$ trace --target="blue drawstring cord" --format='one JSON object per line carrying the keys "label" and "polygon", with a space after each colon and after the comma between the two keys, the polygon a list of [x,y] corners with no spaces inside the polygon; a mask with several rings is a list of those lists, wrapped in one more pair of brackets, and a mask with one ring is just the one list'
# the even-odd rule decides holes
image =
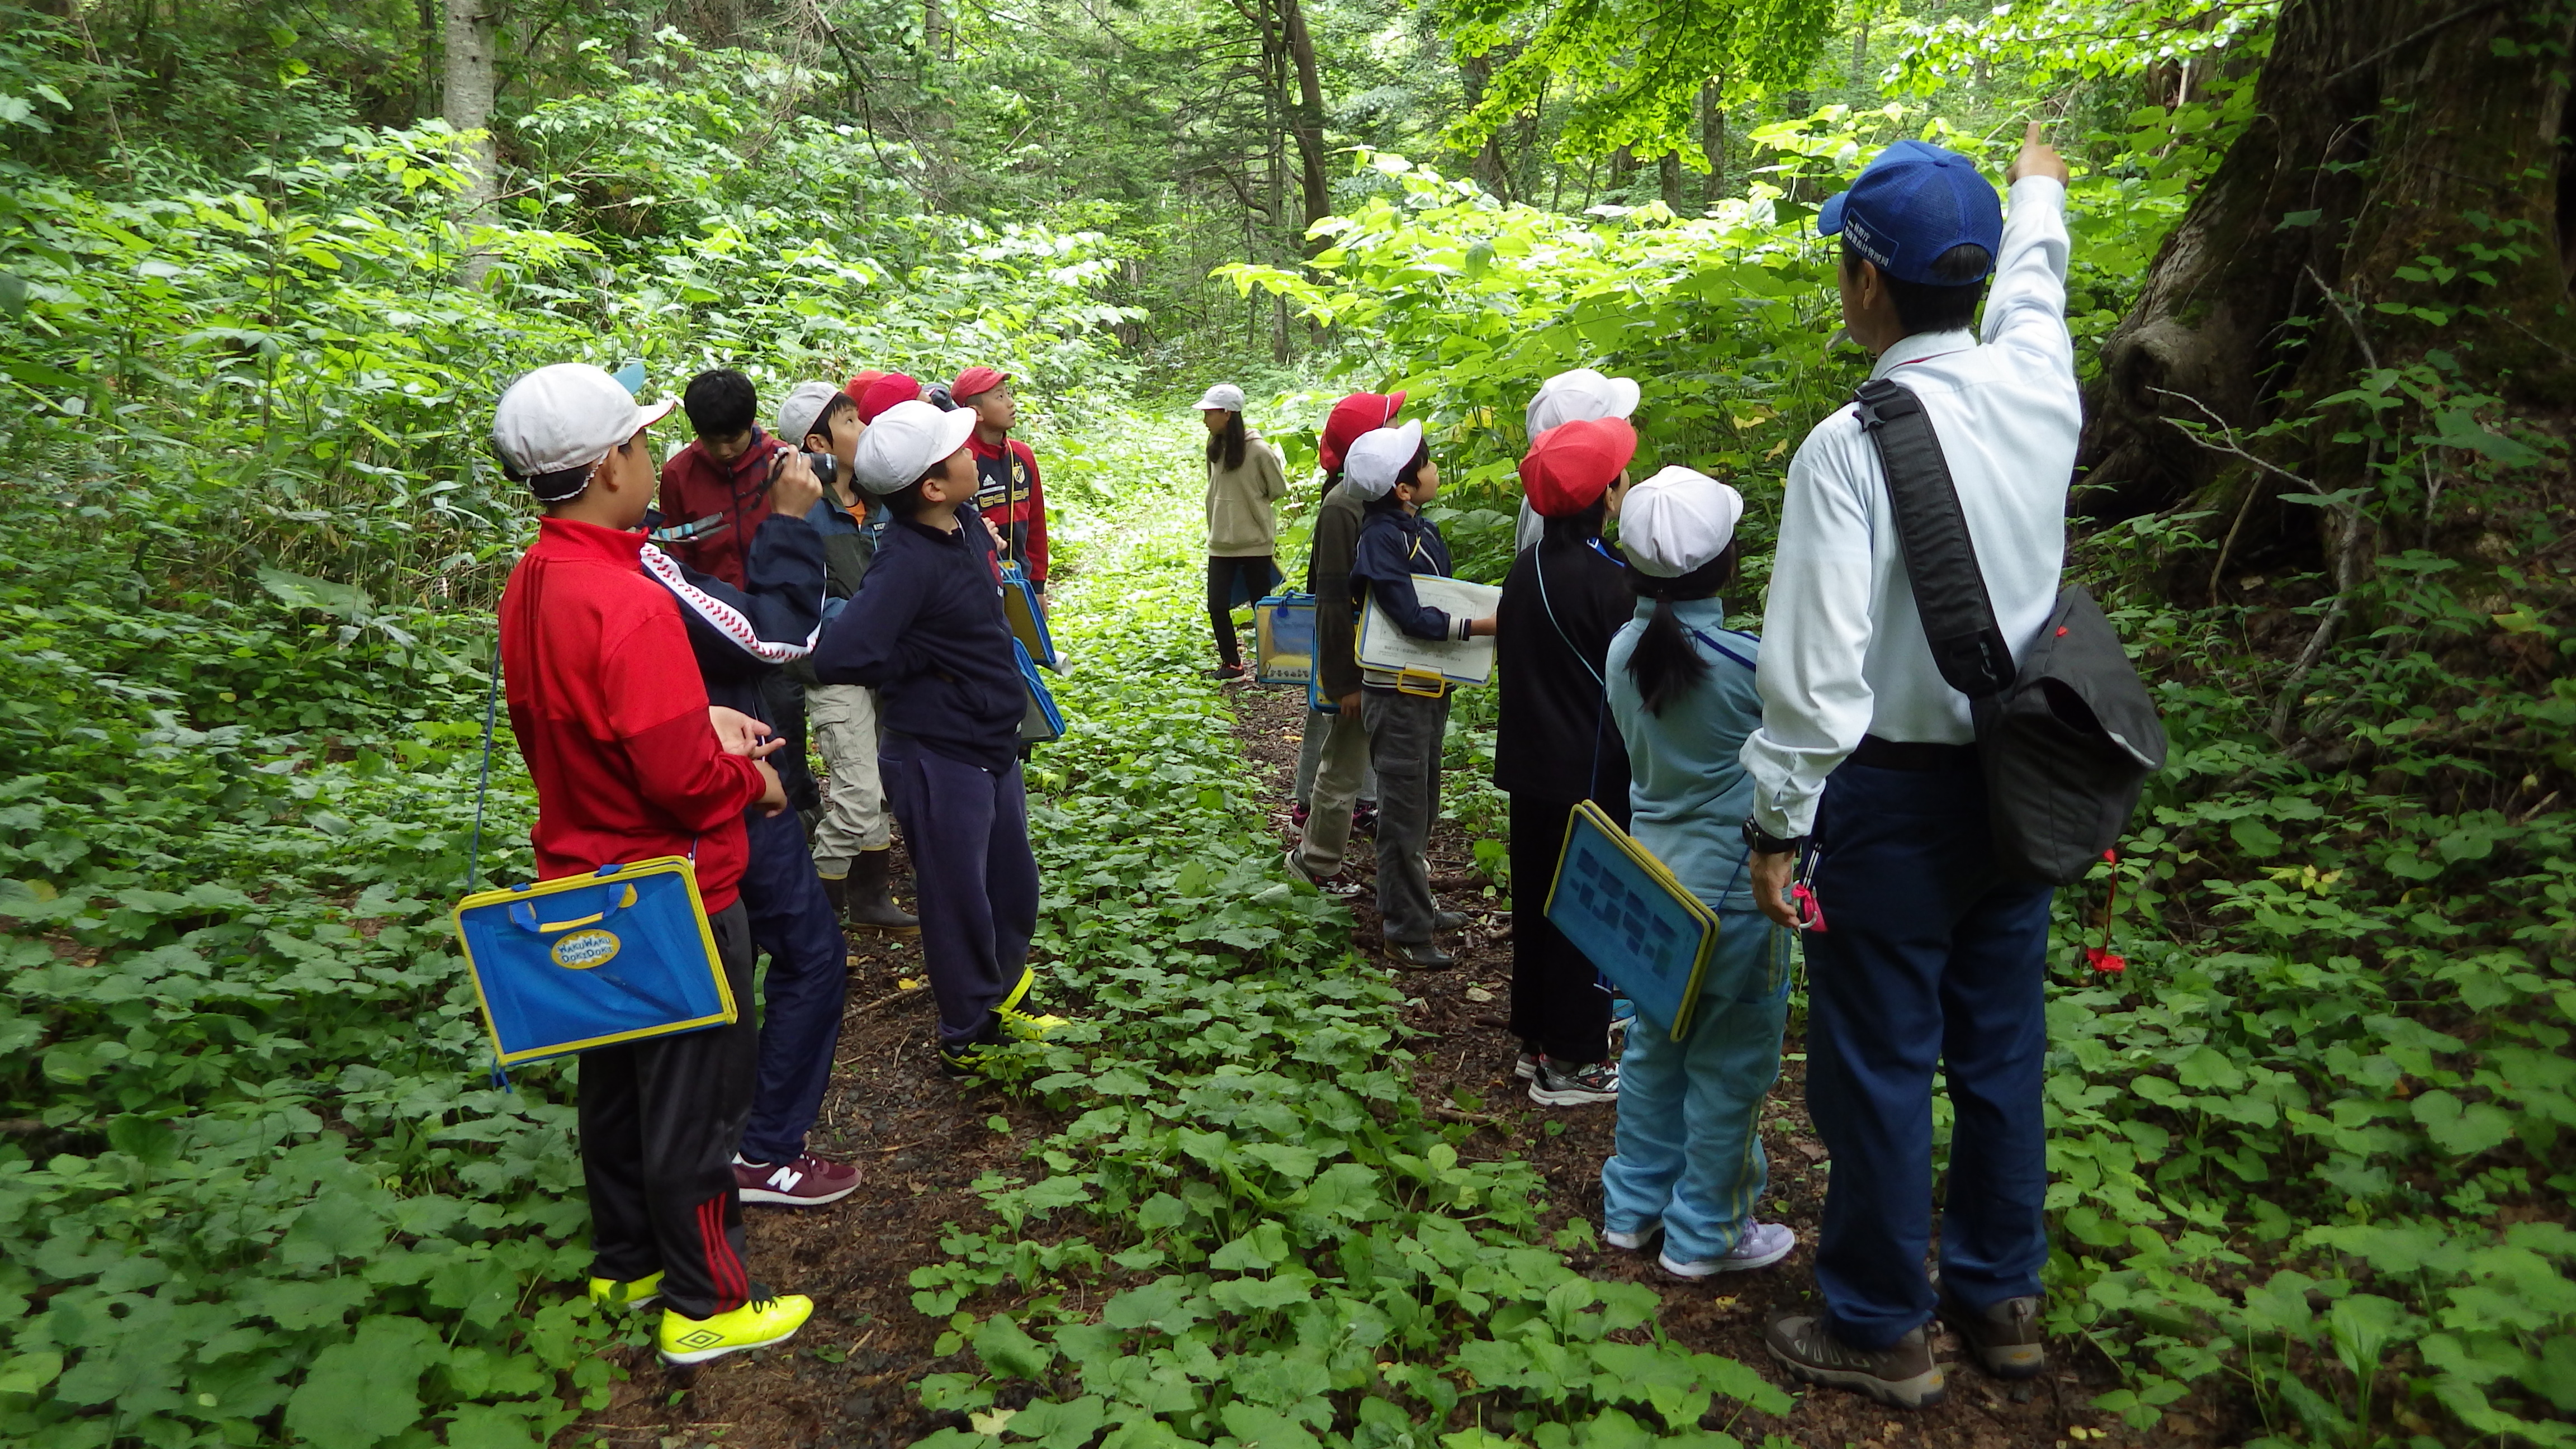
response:
{"label": "blue drawstring cord", "polygon": [[[474,893],[479,863],[479,845],[488,797],[489,774],[496,723],[497,700],[501,663],[500,644],[496,627],[489,673],[475,816],[470,841],[465,893],[470,896]],[[516,1091],[501,1064],[496,1047],[488,1073],[494,1090]]]}

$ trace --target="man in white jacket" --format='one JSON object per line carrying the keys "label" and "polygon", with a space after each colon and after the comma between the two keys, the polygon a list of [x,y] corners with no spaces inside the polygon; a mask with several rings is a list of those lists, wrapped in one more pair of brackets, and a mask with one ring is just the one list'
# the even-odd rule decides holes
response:
{"label": "man in white jacket", "polygon": [[[1833,1166],[1815,1264],[1824,1312],[1785,1315],[1769,1326],[1767,1346],[1792,1374],[1911,1408],[1939,1400],[1945,1388],[1925,1327],[1937,1312],[1990,1373],[2020,1379],[2043,1370],[2039,1273],[2046,1260],[2043,983],[2051,887],[2005,876],[1996,865],[1968,700],[1940,677],[1919,619],[1880,460],[1853,407],[1814,427],[1788,474],[1757,678],[1765,719],[1741,754],[1757,788],[1747,824],[1757,899],[1777,922],[1809,928],[1808,1102]],[[1914,392],[1937,433],[2000,627],[2018,662],[2047,620],[2060,585],[2066,500],[2082,417],[2065,307],[2064,165],[2033,124],[2010,171],[2010,223],[1971,158],[1911,140],[1894,144],[1819,214],[1819,231],[1844,239],[1839,287],[1849,336],[1877,357],[1873,372]],[[1926,1279],[1932,1195],[1931,1086],[1940,1063],[1955,1111],[1938,1274]],[[1789,898],[1793,865],[1804,861],[1812,905]],[[1969,330],[1990,277],[1981,333]]]}

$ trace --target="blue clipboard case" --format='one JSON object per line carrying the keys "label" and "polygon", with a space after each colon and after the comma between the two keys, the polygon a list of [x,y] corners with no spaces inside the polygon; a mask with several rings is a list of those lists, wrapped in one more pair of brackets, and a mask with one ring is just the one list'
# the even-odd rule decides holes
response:
{"label": "blue clipboard case", "polygon": [[1256,639],[1256,680],[1266,684],[1308,684],[1313,678],[1316,623],[1314,596],[1296,591],[1266,596],[1253,604]]}
{"label": "blue clipboard case", "polygon": [[453,919],[499,1065],[505,1067],[610,1045],[732,1024],[738,1015],[688,858],[673,856],[603,867],[595,872],[469,895],[454,908]]}
{"label": "blue clipboard case", "polygon": [[1668,869],[1588,799],[1574,810],[1544,914],[1649,1020],[1669,1022],[1671,1039],[1679,1042],[1687,1031],[1719,933],[1719,916],[1680,884]]}
{"label": "blue clipboard case", "polygon": [[1053,668],[1058,662],[1043,604],[1035,587],[1017,563],[1006,562],[1000,565],[1002,599],[1011,631],[1029,658]]}
{"label": "blue clipboard case", "polygon": [[1020,729],[1022,743],[1044,743],[1061,738],[1064,733],[1064,720],[1060,710],[1025,646],[1014,639],[1015,660],[1028,692],[1028,703]]}

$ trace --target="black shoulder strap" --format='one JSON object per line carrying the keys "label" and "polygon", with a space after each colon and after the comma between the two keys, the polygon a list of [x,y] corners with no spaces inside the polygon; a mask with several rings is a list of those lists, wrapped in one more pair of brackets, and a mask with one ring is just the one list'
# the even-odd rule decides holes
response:
{"label": "black shoulder strap", "polygon": [[1882,463],[1916,605],[1937,667],[1945,681],[1974,700],[2001,693],[2014,681],[2014,664],[1999,627],[1939,440],[1917,396],[1890,379],[1872,379],[1857,390],[1860,421],[1872,439]]}

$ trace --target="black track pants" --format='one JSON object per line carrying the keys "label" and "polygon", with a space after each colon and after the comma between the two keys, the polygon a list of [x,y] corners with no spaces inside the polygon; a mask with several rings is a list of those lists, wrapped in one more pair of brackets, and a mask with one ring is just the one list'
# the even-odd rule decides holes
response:
{"label": "black track pants", "polygon": [[749,1299],[749,1281],[742,1257],[741,1213],[731,1161],[751,1107],[758,1040],[753,1011],[752,950],[747,911],[738,901],[710,919],[739,1018],[733,1025],[591,1050],[579,1058],[578,1138],[593,1220],[594,1276],[627,1282],[662,1271],[664,1302],[687,1317],[701,1318],[740,1307]]}
{"label": "black track pants", "polygon": [[[1513,965],[1510,1018],[1513,1034],[1558,1061],[1581,1064],[1606,1060],[1611,998],[1592,963],[1545,918],[1545,907],[1576,802],[1544,799],[1516,791],[1509,796],[1509,843],[1513,904]],[[1625,826],[1627,813],[1624,808],[1611,812]]]}
{"label": "black track pants", "polygon": [[1265,597],[1275,571],[1274,557],[1266,556],[1210,556],[1206,604],[1222,664],[1235,667],[1241,663],[1238,639],[1232,617],[1234,594],[1238,577],[1249,599]]}

